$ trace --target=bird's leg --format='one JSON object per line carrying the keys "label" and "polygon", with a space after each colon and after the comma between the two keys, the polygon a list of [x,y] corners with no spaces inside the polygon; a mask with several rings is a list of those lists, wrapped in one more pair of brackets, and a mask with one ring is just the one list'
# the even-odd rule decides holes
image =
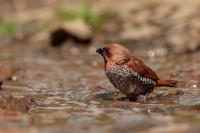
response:
{"label": "bird's leg", "polygon": [[144,97],[144,102],[146,103],[148,99],[148,97],[150,93],[146,93],[146,95]]}
{"label": "bird's leg", "polygon": [[113,100],[114,102],[117,101],[119,95],[119,91],[118,91],[114,93],[114,97]]}
{"label": "bird's leg", "polygon": [[133,102],[134,100],[134,102],[137,101],[137,97],[135,95],[131,94],[130,94],[127,96],[128,100]]}
{"label": "bird's leg", "polygon": [[129,101],[134,102],[138,101],[137,100],[137,98],[135,97],[129,97]]}
{"label": "bird's leg", "polygon": [[133,102],[134,100],[134,102],[137,101],[138,97],[137,99],[138,95],[137,97],[136,92],[139,86],[135,86],[134,91],[133,89],[133,93],[132,91],[129,95],[127,95],[128,100]]}
{"label": "bird's leg", "polygon": [[[149,88],[148,86],[150,85],[148,85],[145,87],[146,93],[144,96],[144,102],[146,103],[149,98],[149,96],[148,98],[149,94],[153,91],[153,88]],[[151,87],[153,87],[152,84]],[[146,87],[147,87],[147,88],[146,89]]]}

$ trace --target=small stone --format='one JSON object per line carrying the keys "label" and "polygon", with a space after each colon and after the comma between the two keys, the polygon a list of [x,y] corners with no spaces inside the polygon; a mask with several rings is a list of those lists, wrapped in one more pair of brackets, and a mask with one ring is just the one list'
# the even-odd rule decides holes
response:
{"label": "small stone", "polygon": [[81,41],[82,39],[83,43],[85,39],[85,41],[88,40],[88,41],[91,40],[92,32],[90,28],[84,21],[78,19],[67,23],[63,25],[63,27],[68,33],[72,35],[77,39]]}
{"label": "small stone", "polygon": [[58,28],[51,32],[50,37],[50,41],[51,45],[55,47],[58,46],[62,45],[66,40],[71,40],[77,43],[84,44],[89,44],[92,40],[92,33],[91,28],[83,21],[78,19],[76,20],[65,23]]}
{"label": "small stone", "polygon": [[119,101],[115,102],[111,105],[112,108],[116,108],[129,109],[133,109],[133,107],[137,107],[140,106],[136,103],[127,101],[120,101],[118,102]]}

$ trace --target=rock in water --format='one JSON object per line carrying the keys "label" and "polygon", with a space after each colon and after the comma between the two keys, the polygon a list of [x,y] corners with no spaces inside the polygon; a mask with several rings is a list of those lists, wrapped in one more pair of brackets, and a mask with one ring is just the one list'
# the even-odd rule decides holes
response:
{"label": "rock in water", "polygon": [[50,38],[50,42],[52,46],[58,46],[62,45],[65,41],[69,39],[75,41],[73,42],[87,44],[91,42],[92,40],[92,33],[91,29],[86,23],[81,20],[78,19],[78,20],[71,21],[64,24],[60,27],[51,32]]}

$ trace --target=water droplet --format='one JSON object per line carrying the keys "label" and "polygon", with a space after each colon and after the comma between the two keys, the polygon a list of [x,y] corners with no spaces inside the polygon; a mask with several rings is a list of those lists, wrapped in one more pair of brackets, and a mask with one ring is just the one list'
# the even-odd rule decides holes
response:
{"label": "water droplet", "polygon": [[149,109],[146,111],[149,113],[151,113],[151,110]]}
{"label": "water droplet", "polygon": [[17,80],[17,76],[12,76],[11,80],[12,78],[12,81],[16,81]]}
{"label": "water droplet", "polygon": [[153,50],[148,52],[149,57],[154,57],[156,54]]}
{"label": "water droplet", "polygon": [[192,88],[197,88],[197,85],[195,83],[193,86],[192,84]]}

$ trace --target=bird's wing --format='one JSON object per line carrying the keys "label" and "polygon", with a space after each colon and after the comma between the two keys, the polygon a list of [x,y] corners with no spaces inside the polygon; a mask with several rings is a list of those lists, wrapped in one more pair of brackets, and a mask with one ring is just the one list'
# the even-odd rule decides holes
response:
{"label": "bird's wing", "polygon": [[147,78],[149,78],[155,81],[157,81],[159,78],[152,69],[147,66],[140,60],[135,57],[132,56],[129,62],[128,63],[128,67],[136,72],[141,76]]}

